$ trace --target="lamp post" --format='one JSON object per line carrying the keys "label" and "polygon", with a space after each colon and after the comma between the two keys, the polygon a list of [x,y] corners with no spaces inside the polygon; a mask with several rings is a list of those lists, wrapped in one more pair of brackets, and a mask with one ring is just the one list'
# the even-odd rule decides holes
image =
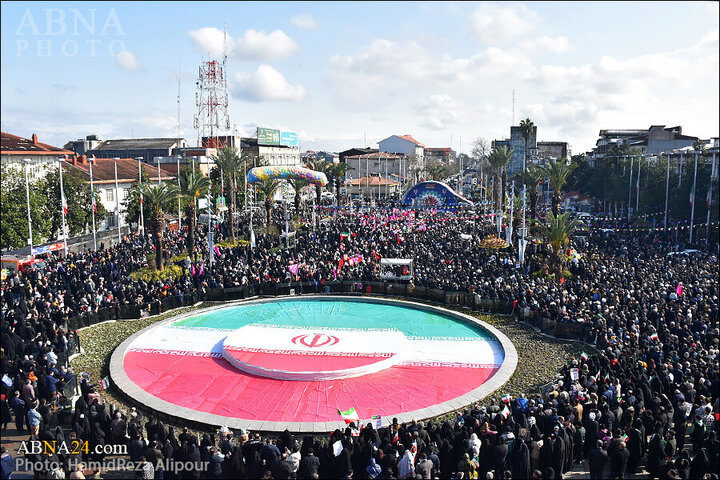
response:
{"label": "lamp post", "polygon": [[628,222],[629,224],[631,218],[631,214],[632,184],[633,172],[634,160],[634,156],[632,155],[630,156],[631,160],[630,172],[629,187],[629,191],[628,210],[627,214],[628,214]]}
{"label": "lamp post", "polygon": [[142,232],[143,238],[143,244],[144,242],[144,235],[145,231],[144,226],[144,213],[143,198],[142,173],[142,169],[141,165],[143,158],[142,156],[137,157],[138,163],[138,170],[139,188],[140,194],[139,192],[140,214],[139,227],[138,229],[139,233]]}
{"label": "lamp post", "polygon": [[178,193],[178,232],[181,232],[181,198],[180,171],[180,155],[178,155],[177,158],[177,171]]}
{"label": "lamp post", "polygon": [[67,231],[66,224],[67,206],[66,199],[64,194],[63,181],[63,175],[62,162],[64,159],[64,157],[58,157],[57,160],[59,168],[60,192],[61,199],[62,221],[62,232],[63,236],[64,246],[65,255],[67,255]]}
{"label": "lamp post", "polygon": [[117,157],[113,157],[114,163],[115,185],[115,192],[116,214],[118,233],[118,246],[121,242],[121,231],[120,208],[120,204],[119,189],[117,171],[117,165],[119,158]]}
{"label": "lamp post", "polygon": [[157,172],[158,176],[157,181],[158,185],[160,185],[161,172],[160,167],[160,159],[156,157],[157,165]]}
{"label": "lamp post", "polygon": [[91,190],[92,208],[93,234],[93,242],[94,250],[97,250],[96,225],[95,215],[96,209],[96,200],[94,190],[94,186],[92,169],[93,163],[96,161],[95,156],[88,159],[89,165],[89,170]]}
{"label": "lamp post", "polygon": [[29,182],[28,173],[29,165],[31,161],[28,157],[24,159],[23,158],[25,179],[26,191],[27,214],[28,222],[28,229],[29,235],[28,240],[30,248],[30,255],[34,256],[33,251],[32,223],[30,207],[29,186]]}
{"label": "lamp post", "polygon": [[695,154],[694,177],[693,184],[691,192],[692,204],[691,215],[690,228],[689,239],[689,243],[692,244],[693,238],[693,229],[695,206],[696,188],[697,172],[697,168],[699,156],[699,152],[696,151]]}

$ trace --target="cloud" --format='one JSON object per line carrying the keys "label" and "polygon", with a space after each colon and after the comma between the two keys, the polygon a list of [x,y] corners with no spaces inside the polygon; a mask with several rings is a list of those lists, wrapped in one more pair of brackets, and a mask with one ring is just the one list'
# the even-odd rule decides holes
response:
{"label": "cloud", "polygon": [[417,113],[423,118],[421,125],[432,129],[439,130],[448,128],[449,126],[457,124],[460,116],[459,107],[458,103],[448,94],[435,94],[417,103],[415,108]]}
{"label": "cloud", "polygon": [[300,14],[292,18],[291,22],[302,29],[311,30],[317,29],[319,26],[318,22],[315,19],[311,14],[303,13],[305,14]]}
{"label": "cloud", "polygon": [[530,41],[526,41],[521,44],[521,48],[526,51],[534,53],[543,53],[547,52],[560,54],[568,51],[571,49],[569,39],[565,36],[561,35],[556,37],[553,37],[542,35]]}
{"label": "cloud", "polygon": [[482,6],[473,13],[470,19],[470,31],[481,42],[494,45],[504,45],[510,40],[523,35],[531,31],[539,16],[533,11],[524,6],[503,8],[490,4]]}
{"label": "cloud", "polygon": [[298,43],[281,30],[276,30],[270,33],[248,29],[242,36],[234,38],[230,35],[226,35],[223,31],[213,27],[205,27],[195,30],[190,30],[188,34],[198,49],[207,54],[212,58],[220,58],[225,48],[228,56],[242,60],[269,61],[273,59],[290,56],[298,50]]}
{"label": "cloud", "polygon": [[116,56],[116,60],[123,69],[127,71],[138,71],[142,69],[134,53],[129,51],[124,50]]}
{"label": "cloud", "polygon": [[240,98],[254,102],[275,101],[282,101],[301,102],[306,96],[306,92],[305,88],[299,85],[294,86],[289,83],[282,74],[270,66],[264,64],[258,66],[257,71],[250,73],[237,73],[234,78],[234,83],[231,89],[233,95]]}

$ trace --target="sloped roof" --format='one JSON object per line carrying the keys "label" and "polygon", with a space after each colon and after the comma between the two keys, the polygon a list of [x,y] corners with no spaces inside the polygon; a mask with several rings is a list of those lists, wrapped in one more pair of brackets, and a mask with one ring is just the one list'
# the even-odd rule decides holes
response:
{"label": "sloped roof", "polygon": [[[93,167],[93,182],[114,182],[115,178],[114,160],[109,158],[96,158]],[[119,182],[125,182],[136,181],[138,177],[138,161],[130,158],[118,159],[117,166],[118,173],[117,176]],[[151,181],[158,182],[157,168],[142,162],[140,166]],[[85,163],[79,163],[63,162],[63,166],[65,170],[76,168],[89,176],[89,164]],[[173,177],[166,172],[162,172],[162,167],[160,181],[171,180]]]}
{"label": "sloped roof", "polygon": [[358,179],[348,180],[345,183],[345,185],[354,186],[367,186],[371,187],[376,186],[387,186],[399,185],[399,182],[394,181],[387,178],[375,176],[368,177],[362,177]]}
{"label": "sloped roof", "polygon": [[137,139],[120,139],[106,140],[92,150],[117,150],[140,149],[152,149],[171,148],[180,144],[183,139],[181,138],[141,138]]}
{"label": "sloped roof", "polygon": [[346,157],[346,159],[386,159],[393,160],[402,158],[406,158],[404,154],[397,154],[382,152],[377,152],[373,153],[359,155],[355,155]]}
{"label": "sloped roof", "polygon": [[3,132],[1,134],[1,150],[3,154],[18,154],[41,155],[53,154],[64,155],[70,155],[75,156],[74,152],[58,147],[43,143],[37,141],[37,136],[33,135],[33,139],[29,139]]}
{"label": "sloped roof", "polygon": [[394,135],[400,138],[414,143],[420,146],[424,147],[424,144],[421,143],[412,137],[410,134],[405,134],[407,135]]}

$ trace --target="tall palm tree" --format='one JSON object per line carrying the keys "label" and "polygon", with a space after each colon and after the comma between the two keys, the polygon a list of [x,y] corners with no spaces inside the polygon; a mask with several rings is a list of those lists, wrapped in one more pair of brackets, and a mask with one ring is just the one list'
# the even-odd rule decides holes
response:
{"label": "tall palm tree", "polygon": [[562,271],[562,252],[564,247],[568,245],[575,231],[583,228],[583,221],[571,216],[570,211],[556,216],[551,212],[547,212],[545,221],[535,221],[537,229],[550,245],[552,250],[549,265],[549,269],[559,277]]}
{"label": "tall palm tree", "polygon": [[301,193],[302,189],[310,184],[306,180],[298,179],[287,179],[287,181],[293,189],[295,194],[294,197],[294,203],[296,215],[299,215],[300,211]]}
{"label": "tall palm tree", "polygon": [[512,156],[513,151],[504,145],[494,149],[488,157],[488,161],[493,169],[494,169],[499,181],[501,178],[501,185],[498,189],[499,199],[499,209],[502,210],[503,206],[503,200],[505,199],[506,191],[507,175],[506,168]]}
{"label": "tall palm tree", "polygon": [[227,188],[227,192],[229,192],[229,201],[227,201],[229,218],[230,234],[230,240],[235,241],[235,220],[234,216],[235,208],[235,172],[240,169],[242,165],[240,157],[232,147],[226,145],[216,155],[212,157],[216,165],[220,170],[221,174],[221,178]]}
{"label": "tall palm tree", "polygon": [[[307,162],[307,168],[320,172],[328,174],[329,166],[330,166],[328,162],[324,160],[320,159],[314,159]],[[315,187],[316,197],[316,201],[317,205],[320,205],[321,197],[322,186],[316,183]]]}
{"label": "tall palm tree", "polygon": [[185,221],[188,226],[187,245],[188,251],[191,258],[196,262],[195,247],[196,213],[196,200],[206,193],[210,184],[210,179],[199,173],[194,173],[190,170],[185,170],[180,176],[180,194],[186,202],[185,213]]}
{"label": "tall palm tree", "polygon": [[530,206],[530,218],[533,219],[537,217],[537,205],[539,197],[539,185],[544,177],[544,173],[542,167],[535,165],[531,165],[522,175],[525,184],[527,188]]}
{"label": "tall palm tree", "polygon": [[438,181],[444,179],[447,175],[447,169],[443,165],[435,163],[428,163],[423,170],[426,173],[430,180]]}
{"label": "tall palm tree", "polygon": [[261,193],[264,198],[264,202],[266,213],[266,226],[269,227],[271,218],[271,213],[273,205],[273,198],[276,192],[280,185],[279,180],[267,180],[260,182],[257,191]]}
{"label": "tall palm tree", "polygon": [[543,176],[548,178],[550,187],[553,189],[552,204],[552,213],[556,216],[558,216],[560,212],[560,205],[562,201],[562,188],[566,183],[571,173],[577,168],[577,164],[567,164],[566,159],[558,160],[554,160],[550,159],[546,167],[543,167]]}
{"label": "tall palm tree", "polygon": [[177,197],[177,186],[165,183],[158,184],[153,184],[144,188],[144,201],[148,203],[152,214],[150,219],[154,235],[155,253],[155,262],[157,271],[162,270],[163,266],[163,257],[162,253],[163,245],[163,230],[164,226],[163,215],[164,210],[171,208]]}
{"label": "tall palm tree", "polygon": [[521,133],[524,139],[524,149],[523,168],[523,172],[526,170],[527,152],[528,141],[532,135],[535,126],[533,122],[528,118],[520,122],[520,127]]}
{"label": "tall palm tree", "polygon": [[348,164],[341,162],[329,164],[329,171],[333,176],[335,184],[336,194],[336,200],[338,208],[341,204],[341,199],[340,195],[342,180],[346,173],[351,170],[355,169]]}

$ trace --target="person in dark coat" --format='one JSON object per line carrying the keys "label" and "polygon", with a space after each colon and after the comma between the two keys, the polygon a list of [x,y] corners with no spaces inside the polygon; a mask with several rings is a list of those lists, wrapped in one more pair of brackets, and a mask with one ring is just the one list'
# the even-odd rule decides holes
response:
{"label": "person in dark coat", "polygon": [[505,442],[500,439],[495,447],[494,446],[493,453],[495,478],[502,478],[505,468],[505,466],[508,454],[508,446]]}
{"label": "person in dark coat", "polygon": [[309,480],[318,478],[320,463],[319,458],[314,455],[314,449],[310,446],[307,450],[307,454],[301,458],[299,468],[297,474],[299,480]]}
{"label": "person in dark coat", "polygon": [[702,478],[704,474],[710,472],[710,463],[707,449],[703,447],[697,455],[693,459],[690,464],[689,477],[693,479],[698,479]]}
{"label": "person in dark coat", "polygon": [[625,442],[620,442],[617,448],[610,457],[610,465],[613,478],[621,480],[624,479],[625,473],[630,455],[629,451],[627,450]]}
{"label": "person in dark coat", "polygon": [[644,439],[643,438],[639,427],[643,423],[637,418],[634,422],[633,427],[628,430],[628,435],[627,448],[630,454],[627,469],[628,473],[635,474],[644,455],[645,451]]}
{"label": "person in dark coat", "polygon": [[555,435],[552,443],[553,461],[552,466],[554,471],[557,478],[562,478],[563,469],[565,464],[566,453],[566,449],[564,441],[559,435]]}
{"label": "person in dark coat", "polygon": [[530,453],[527,444],[524,442],[520,442],[519,447],[512,456],[512,477],[517,479],[530,478]]}
{"label": "person in dark coat", "polygon": [[590,478],[594,480],[604,478],[603,474],[609,462],[608,456],[606,452],[603,448],[603,444],[602,440],[597,440],[594,448],[588,452],[588,456],[590,471]]}
{"label": "person in dark coat", "polygon": [[650,475],[655,477],[659,477],[663,469],[666,461],[664,443],[661,434],[655,432],[650,440],[648,448],[648,460],[646,466],[646,468]]}

